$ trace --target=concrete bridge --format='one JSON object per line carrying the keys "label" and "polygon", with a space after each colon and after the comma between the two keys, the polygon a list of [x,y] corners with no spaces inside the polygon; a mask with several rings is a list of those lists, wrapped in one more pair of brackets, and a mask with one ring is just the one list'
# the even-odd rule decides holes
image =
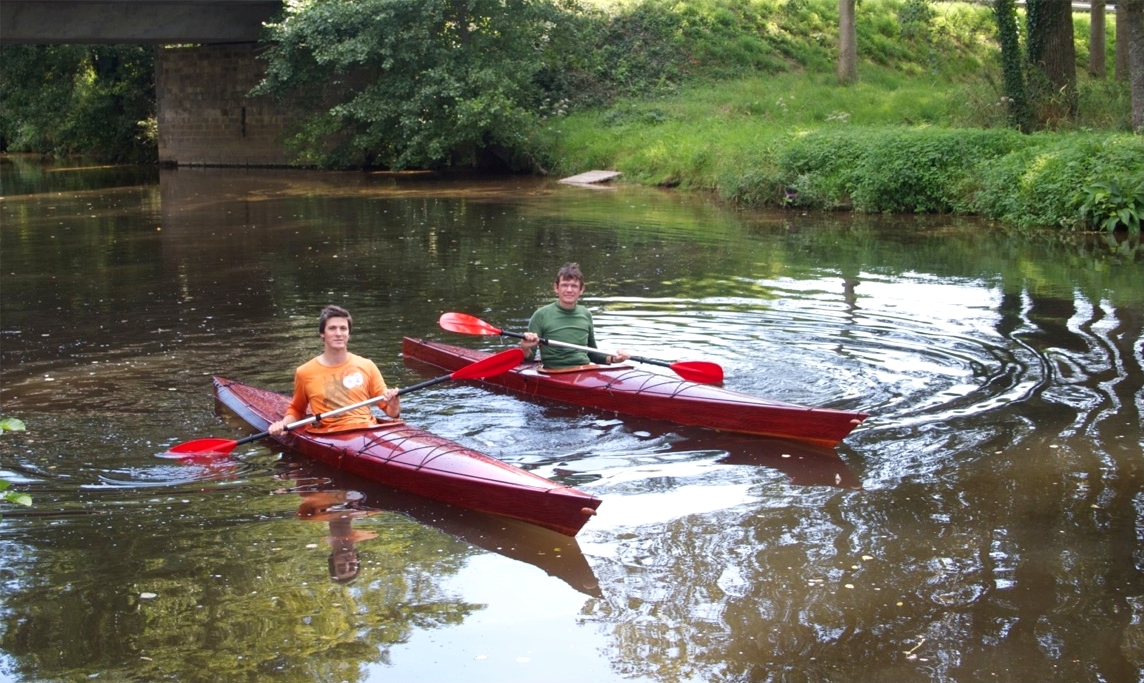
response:
{"label": "concrete bridge", "polygon": [[259,38],[263,23],[284,5],[281,0],[3,0],[0,4],[0,42],[31,44],[127,44],[174,44],[256,42]]}
{"label": "concrete bridge", "polygon": [[266,64],[257,58],[263,26],[282,6],[282,0],[0,0],[0,44],[139,44],[155,46],[159,162],[168,165],[251,166],[288,166],[290,158],[282,142],[283,133],[292,120],[290,113],[268,98],[252,98],[247,93],[261,80]]}

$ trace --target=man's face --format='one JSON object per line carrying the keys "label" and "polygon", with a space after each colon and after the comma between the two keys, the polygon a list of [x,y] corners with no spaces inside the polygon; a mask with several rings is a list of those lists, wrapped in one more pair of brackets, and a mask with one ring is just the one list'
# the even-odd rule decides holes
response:
{"label": "man's face", "polygon": [[324,331],[320,335],[327,347],[333,349],[345,349],[347,345],[350,334],[349,322],[346,318],[336,317],[329,317],[326,322]]}
{"label": "man's face", "polygon": [[557,295],[559,305],[564,308],[572,308],[576,306],[579,298],[584,290],[583,282],[579,280],[568,278],[562,278],[558,283],[554,284],[554,290]]}
{"label": "man's face", "polygon": [[345,582],[357,577],[360,571],[360,560],[357,551],[353,544],[346,546],[335,547],[331,554],[329,565],[332,579],[339,582]]}

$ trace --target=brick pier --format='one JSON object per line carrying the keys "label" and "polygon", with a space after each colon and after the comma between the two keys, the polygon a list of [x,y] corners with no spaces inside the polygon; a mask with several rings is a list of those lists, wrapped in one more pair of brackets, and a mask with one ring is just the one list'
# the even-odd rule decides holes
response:
{"label": "brick pier", "polygon": [[291,159],[282,139],[290,118],[273,99],[266,97],[251,97],[248,92],[260,81],[266,64],[257,58],[258,46],[254,44],[156,48],[156,90],[158,105],[158,147],[160,163],[167,165],[192,166],[282,166],[290,164]]}

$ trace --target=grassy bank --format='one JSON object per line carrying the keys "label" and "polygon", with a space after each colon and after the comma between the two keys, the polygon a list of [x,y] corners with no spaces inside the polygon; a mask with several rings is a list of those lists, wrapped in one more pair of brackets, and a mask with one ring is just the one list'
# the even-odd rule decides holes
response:
{"label": "grassy bank", "polygon": [[[843,87],[833,77],[832,2],[803,1],[799,6],[815,9],[777,34],[787,3],[766,0],[753,4],[755,15],[723,14],[725,32],[739,32],[741,39],[699,29],[674,34],[689,54],[708,54],[711,45],[738,45],[746,55],[772,54],[767,66],[732,72],[722,58],[718,72],[701,73],[673,89],[647,84],[647,96],[621,98],[608,106],[548,119],[541,135],[548,173],[564,175],[593,168],[623,171],[625,181],[713,192],[725,199],[754,207],[787,206],[879,212],[926,212],[975,214],[1018,226],[1049,226],[1073,229],[1138,227],[1144,212],[1144,139],[1130,132],[1127,84],[1086,78],[1088,16],[1076,15],[1080,108],[1075,117],[1052,122],[1052,130],[1026,136],[1006,128],[999,81],[999,50],[992,41],[992,17],[987,7],[950,3],[920,4],[932,10],[924,24],[910,27],[902,12],[919,3],[867,0],[859,8],[859,83]],[[767,7],[774,11],[765,22],[758,17]],[[1108,50],[1115,44],[1112,25]]]}

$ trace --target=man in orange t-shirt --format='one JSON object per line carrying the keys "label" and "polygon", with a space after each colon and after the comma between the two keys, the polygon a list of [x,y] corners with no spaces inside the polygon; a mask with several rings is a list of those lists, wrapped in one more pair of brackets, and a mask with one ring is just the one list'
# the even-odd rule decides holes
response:
{"label": "man in orange t-shirt", "polygon": [[[293,397],[284,417],[267,428],[270,435],[278,435],[285,431],[286,425],[301,420],[307,413],[320,415],[341,407],[364,401],[372,397],[381,397],[378,403],[389,417],[396,418],[400,416],[400,400],[396,389],[387,388],[380,372],[372,361],[348,351],[348,342],[352,325],[352,316],[343,308],[331,305],[323,309],[319,318],[319,336],[323,339],[324,352],[297,368],[295,373]],[[377,423],[368,405],[357,409],[323,419],[306,427],[309,432],[326,433],[369,427]]]}

